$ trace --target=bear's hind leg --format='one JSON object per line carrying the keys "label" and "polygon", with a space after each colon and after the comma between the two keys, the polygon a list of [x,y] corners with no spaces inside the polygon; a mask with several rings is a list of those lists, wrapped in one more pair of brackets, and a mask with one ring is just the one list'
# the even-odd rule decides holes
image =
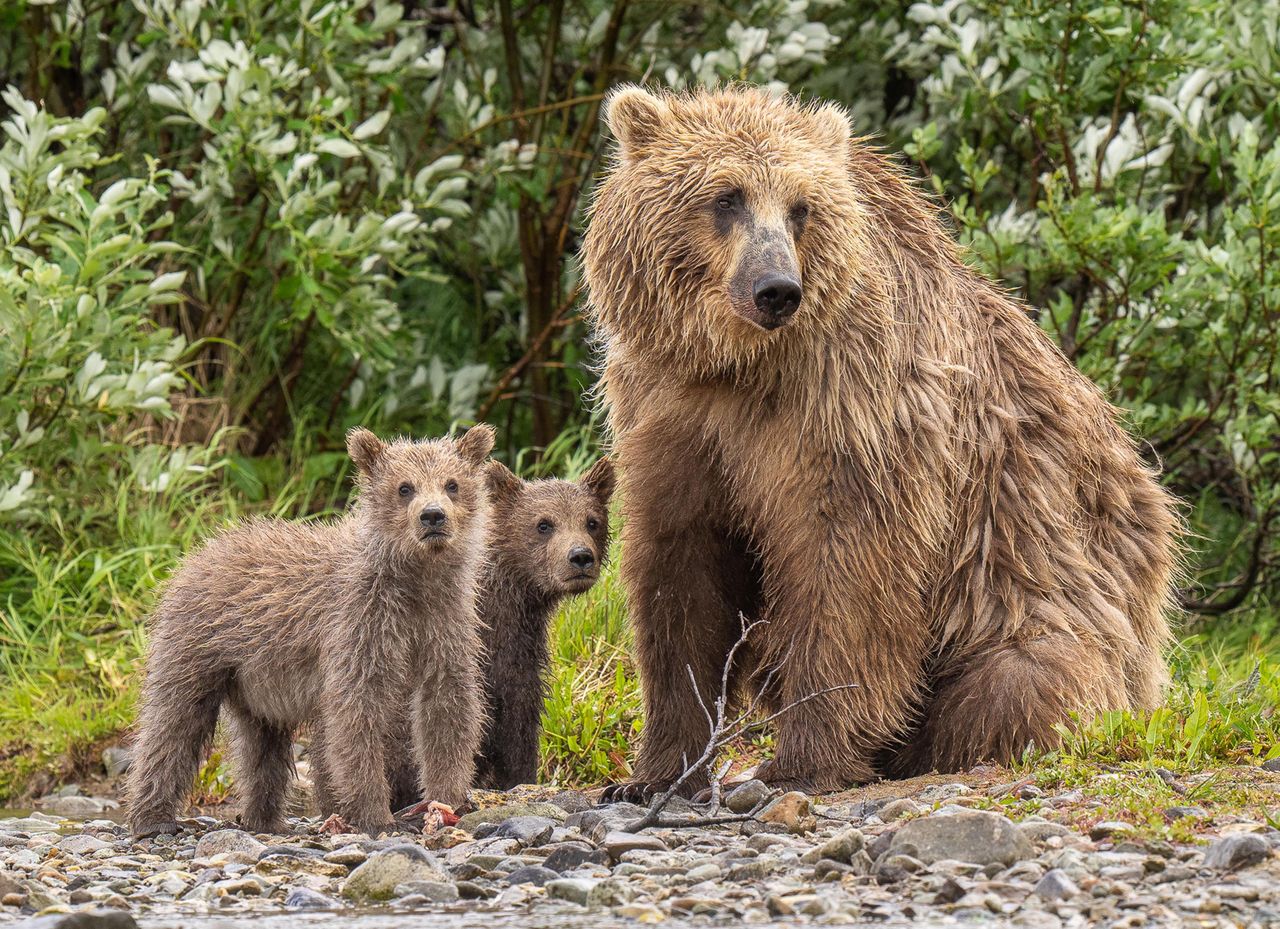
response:
{"label": "bear's hind leg", "polygon": [[1084,713],[1127,705],[1123,672],[1108,666],[1100,645],[1088,645],[1065,633],[1044,633],[1029,639],[1004,642],[970,658],[951,674],[945,674],[929,702],[924,723],[899,752],[893,768],[901,777],[931,772],[959,772],[985,761],[1006,764],[1018,758],[1031,744],[1042,749],[1055,747],[1060,741],[1055,725],[1068,723],[1071,710]]}
{"label": "bear's hind leg", "polygon": [[241,823],[249,832],[276,833],[284,831],[285,823],[283,811],[294,769],[292,757],[292,732],[290,728],[254,716],[236,707],[231,719],[237,786],[243,805]]}
{"label": "bear's hind leg", "polygon": [[202,761],[212,742],[226,685],[225,681],[204,681],[200,687],[183,673],[170,675],[160,670],[153,673],[145,682],[138,726],[139,731],[129,776],[127,807],[130,827],[136,836],[176,830],[176,817],[183,809]]}

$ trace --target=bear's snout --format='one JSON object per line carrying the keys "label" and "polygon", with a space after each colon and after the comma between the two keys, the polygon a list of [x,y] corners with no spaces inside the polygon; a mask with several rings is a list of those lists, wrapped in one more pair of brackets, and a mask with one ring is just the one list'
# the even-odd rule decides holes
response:
{"label": "bear's snout", "polygon": [[784,324],[796,311],[800,304],[803,294],[800,282],[788,274],[777,272],[770,272],[758,278],[753,284],[753,302],[760,315],[760,323],[767,329],[775,329]]}

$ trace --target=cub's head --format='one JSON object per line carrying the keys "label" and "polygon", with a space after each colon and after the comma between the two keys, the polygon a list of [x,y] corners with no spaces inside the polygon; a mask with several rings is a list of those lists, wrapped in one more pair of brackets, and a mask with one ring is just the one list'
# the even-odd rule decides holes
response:
{"label": "cub's head", "polygon": [[608,97],[604,117],[619,146],[616,163],[597,191],[584,248],[584,265],[593,311],[603,334],[709,371],[741,359],[797,331],[823,332],[823,314],[847,299],[856,273],[858,246],[854,240],[863,217],[848,169],[851,129],[846,112],[835,104],[808,106],[752,88],[656,95],[635,86],[624,86]]}
{"label": "cub's head", "polygon": [[615,483],[611,459],[601,458],[579,481],[550,480],[524,481],[496,460],[488,464],[489,486],[494,509],[494,545],[503,571],[518,572],[520,582],[532,585],[545,596],[554,597],[583,592],[593,585],[606,558],[609,535],[608,507]]}
{"label": "cub's head", "polygon": [[364,427],[351,430],[347,437],[347,449],[357,469],[360,513],[370,529],[389,542],[400,555],[411,557],[482,545],[488,510],[484,463],[494,443],[494,431],[489,425],[476,425],[459,438],[417,441],[400,439],[385,443]]}

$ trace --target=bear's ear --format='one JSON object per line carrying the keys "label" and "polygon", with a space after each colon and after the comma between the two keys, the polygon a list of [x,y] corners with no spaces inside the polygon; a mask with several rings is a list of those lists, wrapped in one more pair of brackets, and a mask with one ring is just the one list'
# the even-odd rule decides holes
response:
{"label": "bear's ear", "polygon": [[381,440],[368,429],[361,427],[355,427],[348,432],[346,442],[348,452],[352,460],[360,471],[369,473],[385,450],[387,446]]}
{"label": "bear's ear", "polygon": [[590,490],[604,506],[608,506],[614,490],[616,478],[612,460],[607,456],[603,456],[596,462],[582,478],[580,482]]}
{"label": "bear's ear", "polygon": [[845,152],[852,134],[852,125],[850,117],[844,107],[834,103],[826,103],[813,110],[811,114],[817,141],[841,153]]}
{"label": "bear's ear", "polygon": [[493,448],[495,440],[495,431],[492,426],[481,423],[470,428],[463,436],[456,440],[456,450],[463,459],[477,466],[481,464]]}
{"label": "bear's ear", "polygon": [[496,461],[491,461],[486,464],[485,478],[491,501],[496,506],[503,507],[511,504],[521,490],[522,482],[513,472],[500,462]]}
{"label": "bear's ear", "polygon": [[636,85],[624,85],[611,92],[605,103],[604,119],[611,132],[618,140],[625,157],[634,157],[643,153],[655,140],[664,121],[669,118],[670,112],[664,101]]}

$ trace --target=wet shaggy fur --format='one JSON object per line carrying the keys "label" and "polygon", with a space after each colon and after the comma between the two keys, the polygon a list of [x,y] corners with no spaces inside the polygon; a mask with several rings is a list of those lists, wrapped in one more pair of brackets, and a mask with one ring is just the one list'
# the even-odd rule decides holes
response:
{"label": "wet shaggy fur", "polygon": [[480,606],[486,650],[484,684],[489,717],[477,767],[478,785],[501,790],[536,781],[541,713],[546,694],[545,674],[549,664],[548,637],[550,619],[565,597],[584,592],[594,584],[606,558],[609,532],[608,507],[614,484],[612,463],[604,457],[577,483],[560,480],[522,481],[497,461],[489,464],[494,514],[494,528]]}
{"label": "wet shaggy fur", "polygon": [[472,781],[482,722],[478,658],[481,649],[475,595],[489,522],[483,463],[494,442],[491,428],[479,425],[457,440],[383,443],[365,429],[352,430],[347,446],[357,466],[358,499],[348,516],[331,525],[262,520],[221,534],[181,564],[152,618],[146,675],[128,794],[128,816],[135,833],[168,828],[182,809],[222,708],[227,710],[234,740],[236,780],[244,805],[241,821],[250,831],[278,831],[283,827],[282,806],[292,771],[291,743],[295,729],[304,722],[328,731],[326,769],[338,812],[354,828],[373,833],[391,825],[389,784],[384,772],[388,745],[412,728],[423,796],[461,804]]}
{"label": "wet shaggy fur", "polygon": [[[1173,506],[1098,389],[1075,369],[1006,292],[968,267],[931,205],[877,149],[852,135],[845,111],[742,88],[661,97],[630,86],[612,94],[605,117],[619,144],[618,160],[597,191],[583,253],[594,323],[604,347],[603,385],[621,476],[625,518],[622,564],[645,696],[646,724],[631,794],[670,780],[707,743],[707,726],[685,666],[704,695],[714,694],[742,616],[763,620],[733,676],[740,693],[761,689],[774,710],[838,684],[858,684],[793,707],[777,723],[776,756],[762,774],[768,780],[830,790],[891,773],[962,769],[984,759],[1007,761],[1032,743],[1048,747],[1070,712],[1150,706],[1160,698],[1178,525]],[[753,306],[751,286],[767,270],[794,267],[804,294],[792,317],[765,321]]]}
{"label": "wet shaggy fur", "polygon": [[[614,485],[612,462],[603,457],[577,483],[561,480],[523,481],[498,461],[487,463],[487,479],[491,503],[491,533],[478,603],[484,651],[481,668],[487,717],[483,741],[476,760],[476,786],[503,790],[536,780],[542,709],[545,697],[545,673],[549,664],[548,637],[550,619],[564,598],[587,591],[595,582],[606,559],[609,535],[608,507]],[[402,751],[391,759],[392,810],[400,810],[418,801],[414,761]],[[311,745],[313,775],[321,786],[326,782],[324,732],[316,732]],[[335,811],[334,798],[323,789],[316,792],[321,814]]]}

